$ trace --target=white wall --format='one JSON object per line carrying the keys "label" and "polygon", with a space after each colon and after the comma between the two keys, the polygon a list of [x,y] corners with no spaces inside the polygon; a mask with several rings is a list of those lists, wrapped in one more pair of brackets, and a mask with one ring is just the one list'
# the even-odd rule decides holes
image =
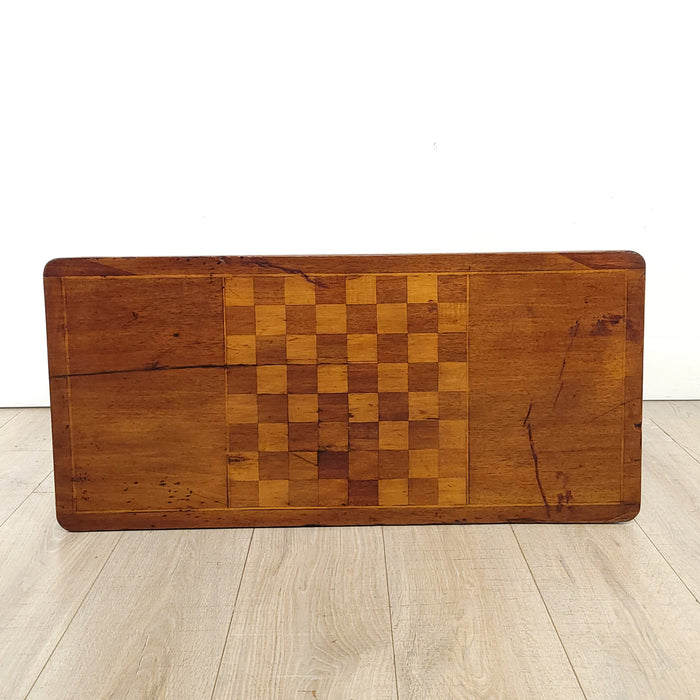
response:
{"label": "white wall", "polygon": [[35,405],[48,403],[41,275],[43,263],[54,256],[135,255],[635,249],[647,259],[646,397],[700,398],[700,316],[696,266],[700,225],[700,135],[698,8],[695,2],[435,2],[159,2],[97,2],[8,0],[0,5],[0,234],[2,242],[0,376],[0,405]]}

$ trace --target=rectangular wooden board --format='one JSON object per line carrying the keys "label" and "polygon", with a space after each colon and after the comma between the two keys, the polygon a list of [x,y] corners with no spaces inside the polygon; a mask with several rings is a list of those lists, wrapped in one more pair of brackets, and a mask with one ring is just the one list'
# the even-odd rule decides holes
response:
{"label": "rectangular wooden board", "polygon": [[58,522],[69,530],[245,526],[506,522],[610,522],[634,518],[640,503],[644,261],[634,252],[373,256],[132,258],[56,259],[44,271]]}

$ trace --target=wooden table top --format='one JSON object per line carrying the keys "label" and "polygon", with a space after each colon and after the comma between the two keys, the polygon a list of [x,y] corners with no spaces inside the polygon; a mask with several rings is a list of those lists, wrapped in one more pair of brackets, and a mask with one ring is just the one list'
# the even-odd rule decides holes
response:
{"label": "wooden table top", "polygon": [[70,530],[327,524],[514,522],[598,522],[630,519],[639,511],[640,491],[644,261],[633,252],[376,256],[125,258],[57,259],[47,264],[44,274],[49,355],[57,512],[61,524]]}

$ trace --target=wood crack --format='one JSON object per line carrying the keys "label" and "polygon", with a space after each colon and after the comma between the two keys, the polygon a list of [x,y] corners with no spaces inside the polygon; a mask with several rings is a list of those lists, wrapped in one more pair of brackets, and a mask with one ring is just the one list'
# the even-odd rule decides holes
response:
{"label": "wood crack", "polygon": [[114,370],[107,370],[91,372],[80,372],[50,376],[53,379],[60,379],[120,374],[175,370],[210,369],[224,369],[235,366],[242,366],[244,365],[226,364],[204,364],[180,366],[159,365],[157,361],[145,367]]}
{"label": "wood crack", "polygon": [[535,447],[532,432],[532,428],[530,420],[530,416],[534,401],[531,401],[526,415],[523,421],[523,424],[527,429],[529,444],[530,449],[534,465],[534,470],[536,482],[547,513],[547,517],[550,517],[550,507],[540,479],[538,456]]}
{"label": "wood crack", "polygon": [[255,257],[241,257],[239,259],[242,264],[247,265],[254,265],[266,269],[277,270],[292,275],[296,275],[300,276],[312,285],[319,287],[324,287],[326,286],[321,279],[311,277],[301,269],[293,268],[289,268],[269,262],[269,261],[263,258]]}
{"label": "wood crack", "polygon": [[577,319],[575,323],[569,329],[569,333],[570,339],[566,349],[564,355],[558,377],[559,382],[559,386],[553,405],[553,411],[556,407],[564,385],[563,376],[565,370],[568,357],[580,327],[580,319]]}

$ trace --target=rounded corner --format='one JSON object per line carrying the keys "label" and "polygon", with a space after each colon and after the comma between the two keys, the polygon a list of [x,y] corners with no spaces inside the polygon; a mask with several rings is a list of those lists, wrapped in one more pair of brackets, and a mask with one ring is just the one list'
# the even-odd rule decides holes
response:
{"label": "rounded corner", "polygon": [[72,532],[80,532],[81,528],[77,524],[77,518],[75,513],[71,513],[61,512],[57,510],[56,513],[56,519],[59,525],[65,530]]}
{"label": "rounded corner", "polygon": [[618,522],[630,522],[634,520],[639,514],[641,510],[641,501],[635,504],[629,504],[625,506],[625,509],[616,520]]}
{"label": "rounded corner", "polygon": [[629,250],[631,251],[625,251],[628,258],[629,267],[637,269],[646,270],[646,261],[642,254],[638,253],[640,252]]}
{"label": "rounded corner", "polygon": [[43,277],[52,277],[61,275],[60,274],[61,263],[65,260],[61,258],[52,258],[44,265],[43,272]]}

